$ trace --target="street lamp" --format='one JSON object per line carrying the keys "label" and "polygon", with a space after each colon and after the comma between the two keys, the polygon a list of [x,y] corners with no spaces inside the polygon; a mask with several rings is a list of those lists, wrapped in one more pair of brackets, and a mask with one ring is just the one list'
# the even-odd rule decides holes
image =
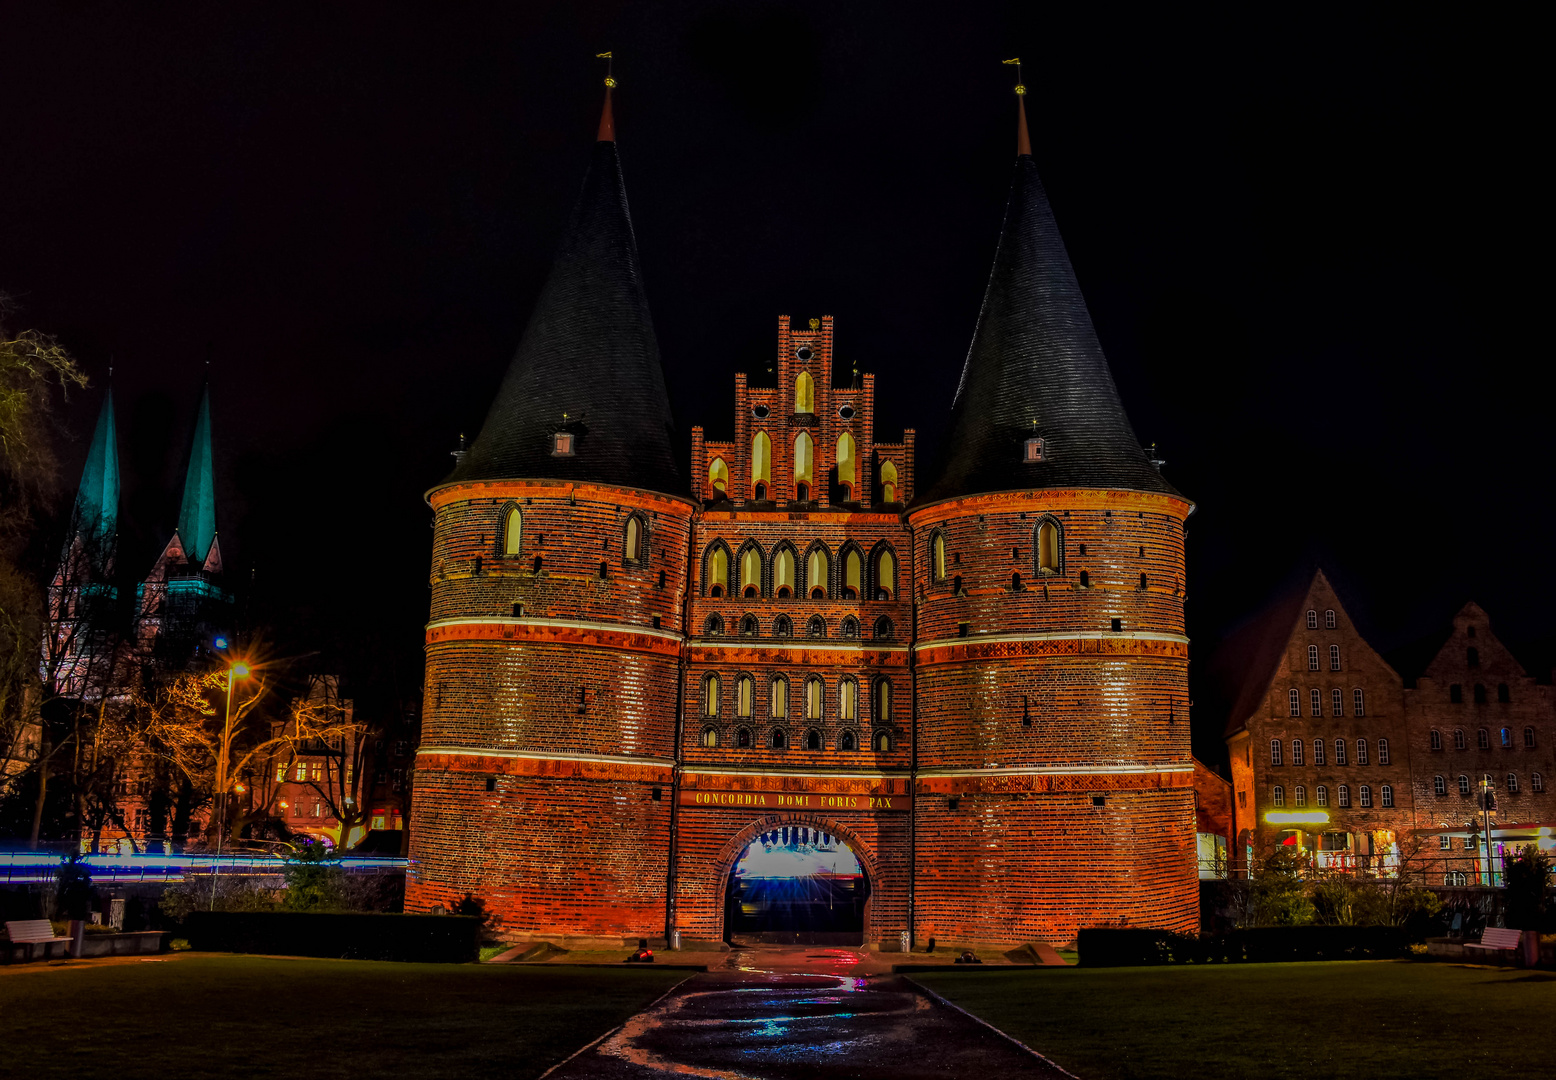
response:
{"label": "street lamp", "polygon": [[212,870],[212,886],[208,909],[213,911],[219,871],[219,862],[225,834],[228,792],[231,782],[227,772],[233,735],[232,728],[232,700],[235,679],[248,679],[251,669],[245,662],[237,661],[229,665],[226,686],[224,721],[216,766],[216,783],[219,807],[217,811],[218,843]]}

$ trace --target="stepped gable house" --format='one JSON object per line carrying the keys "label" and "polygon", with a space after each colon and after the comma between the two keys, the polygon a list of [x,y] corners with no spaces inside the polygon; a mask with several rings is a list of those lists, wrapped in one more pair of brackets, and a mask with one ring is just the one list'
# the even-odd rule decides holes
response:
{"label": "stepped gable house", "polygon": [[[835,381],[833,320],[778,321],[776,387],[736,379],[734,440],[717,443],[693,428],[689,477],[674,456],[670,412],[626,202],[608,91],[599,136],[553,269],[479,437],[428,499],[435,512],[423,735],[415,777],[408,909],[425,910],[479,896],[511,935],[723,937],[739,931],[836,931],[898,949],[906,937],[996,941],[1068,940],[1080,926],[1126,921],[1189,931],[1197,922],[1193,765],[1189,750],[1183,525],[1192,508],[1141,450],[1121,404],[1033,161],[1021,109],[1015,174],[990,282],[963,371],[943,460],[920,474],[911,429],[890,443],[876,438],[871,374]],[[814,869],[778,902],[760,888],[778,865]]]}

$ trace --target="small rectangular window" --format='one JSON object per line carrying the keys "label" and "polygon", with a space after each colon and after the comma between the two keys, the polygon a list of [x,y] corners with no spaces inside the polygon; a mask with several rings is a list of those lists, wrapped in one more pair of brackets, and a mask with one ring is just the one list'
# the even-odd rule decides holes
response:
{"label": "small rectangular window", "polygon": [[1043,462],[1043,440],[1039,438],[1031,438],[1024,441],[1024,452],[1023,461],[1029,463]]}
{"label": "small rectangular window", "polygon": [[554,436],[552,456],[574,456],[574,437],[572,433],[564,432],[556,432]]}
{"label": "small rectangular window", "polygon": [[1450,850],[1452,845],[1452,838],[1447,834],[1441,834],[1439,837],[1439,847],[1443,850]]}

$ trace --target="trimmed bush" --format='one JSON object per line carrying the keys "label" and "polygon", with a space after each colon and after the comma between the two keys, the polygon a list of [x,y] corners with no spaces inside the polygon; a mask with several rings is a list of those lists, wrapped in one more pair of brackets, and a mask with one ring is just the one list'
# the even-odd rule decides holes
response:
{"label": "trimmed bush", "polygon": [[1080,930],[1077,943],[1080,964],[1087,967],[1136,966],[1195,963],[1256,963],[1393,958],[1408,955],[1412,935],[1400,927],[1307,925],[1252,928],[1196,937],[1163,930],[1143,928],[1097,928]]}
{"label": "trimmed bush", "polygon": [[471,917],[358,913],[275,912],[194,912],[185,918],[185,934],[193,950],[334,958],[439,963],[471,963],[479,957],[480,921]]}

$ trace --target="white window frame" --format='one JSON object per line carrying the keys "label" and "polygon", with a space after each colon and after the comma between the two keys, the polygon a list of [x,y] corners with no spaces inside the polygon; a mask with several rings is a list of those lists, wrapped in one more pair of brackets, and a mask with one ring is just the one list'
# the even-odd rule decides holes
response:
{"label": "white window frame", "polygon": [[1311,672],[1320,670],[1319,663],[1319,650],[1317,645],[1308,645],[1308,668]]}
{"label": "white window frame", "polygon": [[1329,645],[1330,665],[1330,671],[1341,671],[1340,647],[1336,644]]}

